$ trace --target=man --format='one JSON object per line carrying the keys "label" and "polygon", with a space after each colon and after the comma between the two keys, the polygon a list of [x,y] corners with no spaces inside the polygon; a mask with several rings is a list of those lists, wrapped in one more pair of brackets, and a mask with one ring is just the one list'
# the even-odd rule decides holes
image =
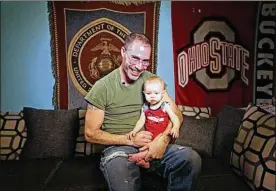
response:
{"label": "man", "polygon": [[[148,77],[154,75],[146,70],[149,65],[151,50],[151,45],[148,39],[144,34],[132,33],[125,39],[125,45],[121,48],[122,62],[120,67],[114,70],[106,76],[96,82],[91,90],[85,98],[88,103],[85,124],[85,138],[88,142],[102,144],[107,146],[102,155],[100,167],[108,184],[110,190],[125,191],[139,190],[140,186],[140,168],[138,163],[128,161],[128,154],[137,153],[140,146],[140,152],[148,148],[148,152],[145,158],[146,161],[154,161],[154,165],[151,165],[150,170],[162,175],[163,177],[168,179],[168,190],[175,190],[188,191],[193,189],[196,183],[201,166],[201,159],[197,153],[190,148],[177,145],[169,144],[170,138],[169,131],[166,131],[152,140],[152,133],[145,131],[141,131],[129,140],[126,135],[133,129],[140,115],[141,108],[144,103],[142,93],[143,84]],[[162,100],[169,102],[180,121],[184,121],[182,115],[173,101],[166,92]]]}

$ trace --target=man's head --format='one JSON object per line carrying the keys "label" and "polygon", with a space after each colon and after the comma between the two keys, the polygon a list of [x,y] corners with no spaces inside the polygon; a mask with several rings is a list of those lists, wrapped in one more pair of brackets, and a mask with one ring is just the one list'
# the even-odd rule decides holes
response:
{"label": "man's head", "polygon": [[127,36],[127,37],[125,41],[125,45],[121,48],[122,62],[121,67],[122,77],[125,82],[130,83],[133,81],[137,80],[142,73],[146,70],[149,65],[149,62],[151,54],[151,45],[149,40],[144,34],[136,33],[132,33]]}
{"label": "man's head", "polygon": [[143,92],[147,101],[148,102],[152,105],[154,105],[160,102],[163,96],[165,91],[166,91],[166,87],[165,84],[163,80],[157,76],[151,76],[153,77],[149,77],[144,84],[144,90]]}

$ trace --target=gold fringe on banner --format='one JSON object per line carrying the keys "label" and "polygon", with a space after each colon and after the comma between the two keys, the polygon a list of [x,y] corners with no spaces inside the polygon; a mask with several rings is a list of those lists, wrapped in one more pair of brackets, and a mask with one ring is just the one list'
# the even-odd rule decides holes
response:
{"label": "gold fringe on banner", "polygon": [[137,1],[133,0],[135,1],[109,1],[116,4],[119,4],[123,5],[128,6],[132,4],[138,6],[138,5],[142,5],[147,3],[151,3],[158,2],[157,0],[153,0],[141,1]]}
{"label": "gold fringe on banner", "polygon": [[159,1],[157,1],[155,5],[154,14],[155,19],[156,17],[156,22],[153,22],[153,30],[154,30],[156,31],[152,34],[155,34],[154,39],[155,46],[154,51],[156,53],[151,53],[153,54],[152,56],[154,57],[154,61],[153,72],[155,75],[157,72],[157,68],[158,62],[157,57],[158,59],[158,42],[159,26],[160,10],[161,2]]}
{"label": "gold fringe on banner", "polygon": [[52,57],[51,62],[52,73],[55,80],[54,84],[53,89],[52,106],[53,105],[55,109],[57,109],[59,108],[59,104],[57,99],[57,92],[58,80],[59,82],[56,72],[56,64],[55,47],[55,33],[53,25],[54,25],[54,19],[53,12],[54,6],[53,2],[49,1],[48,2],[47,4],[48,10],[49,23],[50,37],[51,57]]}

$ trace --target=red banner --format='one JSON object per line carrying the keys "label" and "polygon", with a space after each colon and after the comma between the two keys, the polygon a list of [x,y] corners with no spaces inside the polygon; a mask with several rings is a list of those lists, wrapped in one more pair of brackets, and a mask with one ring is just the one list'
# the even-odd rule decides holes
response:
{"label": "red banner", "polygon": [[236,107],[245,107],[253,98],[254,54],[254,48],[255,30],[257,11],[257,2],[190,2],[172,1],[172,26],[173,40],[174,62],[175,86],[175,96],[176,104],[180,105],[196,107],[210,107],[213,116],[226,104]]}

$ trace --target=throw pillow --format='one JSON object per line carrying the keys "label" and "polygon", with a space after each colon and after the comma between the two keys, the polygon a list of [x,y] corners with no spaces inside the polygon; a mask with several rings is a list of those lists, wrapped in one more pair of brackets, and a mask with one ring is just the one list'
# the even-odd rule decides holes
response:
{"label": "throw pillow", "polygon": [[[257,106],[266,111],[269,113],[274,114],[272,115],[276,115],[276,107],[274,105],[266,103],[258,105]],[[242,107],[244,108],[239,108],[245,110],[248,108],[246,107]]]}
{"label": "throw pillow", "polygon": [[261,108],[269,113],[272,113],[270,114],[276,115],[276,109],[274,105],[268,104],[263,104],[259,106]]}
{"label": "throw pillow", "polygon": [[241,109],[238,109],[228,105],[227,105],[223,107],[223,108],[217,115],[217,124],[215,136],[214,147],[214,154],[215,156],[220,158],[224,166],[229,167],[230,154],[232,149],[233,144],[241,122],[243,118],[245,111]]}
{"label": "throw pillow", "polygon": [[233,148],[231,153],[230,164],[233,169],[238,175],[242,176],[248,185],[254,190],[266,190],[275,191],[276,169],[275,170],[276,162],[276,156],[275,152],[276,148],[275,139],[276,133],[276,129],[275,125],[276,121],[276,117],[257,106],[250,104],[246,111],[234,142]]}
{"label": "throw pillow", "polygon": [[67,110],[47,110],[24,107],[23,112],[26,125],[27,129],[27,139],[26,143],[23,148],[20,158],[25,159],[57,158],[65,158],[73,156],[75,148],[76,143],[76,139],[78,128],[77,122],[78,120],[78,116],[77,109]]}
{"label": "throw pillow", "polygon": [[180,145],[187,146],[192,148],[196,151],[203,157],[212,157],[213,143],[216,124],[216,118],[214,117],[202,119],[197,119],[193,117],[184,116],[184,119],[182,125],[180,129],[180,135],[178,139],[177,139],[175,143]]}
{"label": "throw pillow", "polygon": [[196,119],[205,118],[210,118],[211,116],[211,108],[209,107],[192,107],[188,106],[178,105],[178,107],[183,114],[183,115],[188,116],[195,117]]}
{"label": "throw pillow", "polygon": [[21,152],[27,137],[26,127],[25,126],[25,122],[23,118],[23,113],[21,112],[1,112],[0,118],[1,116],[0,138],[1,142],[0,147],[0,160],[19,160],[19,156]]}
{"label": "throw pillow", "polygon": [[89,156],[91,154],[92,150],[92,144],[88,143],[85,139],[84,134],[84,130],[85,118],[86,110],[84,109],[79,109],[78,111],[78,115],[79,131],[76,142],[75,154],[76,158],[78,156]]}
{"label": "throw pillow", "polygon": [[92,144],[86,141],[84,136],[84,132],[85,118],[86,110],[84,109],[79,109],[78,112],[78,116],[79,130],[76,143],[75,153],[75,157],[82,156],[89,156],[90,154],[101,153],[101,152],[104,148],[104,145],[94,144]]}

